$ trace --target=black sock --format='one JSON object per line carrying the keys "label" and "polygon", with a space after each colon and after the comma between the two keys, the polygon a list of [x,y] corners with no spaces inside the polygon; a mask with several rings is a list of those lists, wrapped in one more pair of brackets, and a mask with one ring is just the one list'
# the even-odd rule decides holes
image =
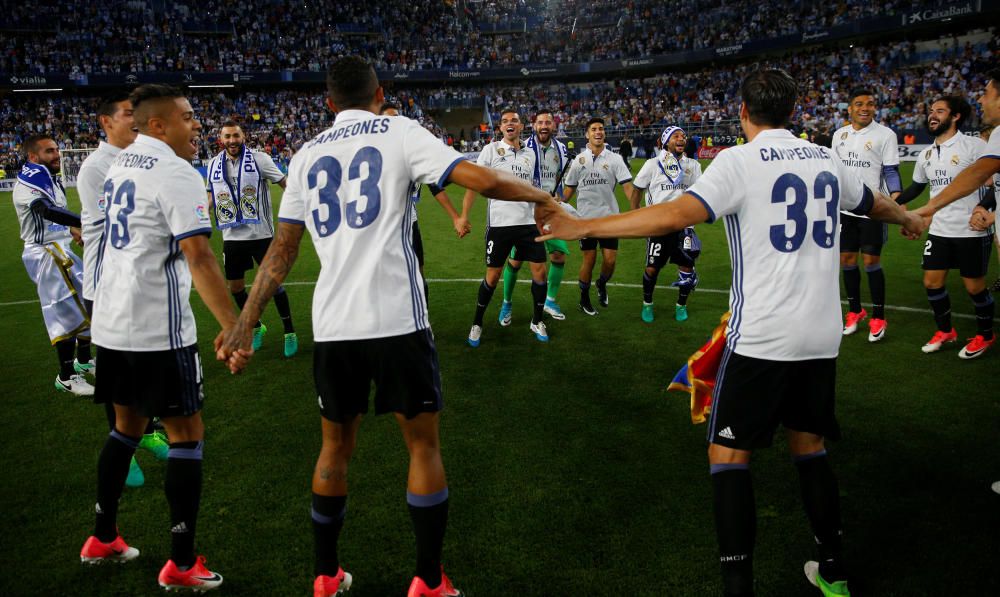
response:
{"label": "black sock", "polygon": [[927,297],[934,314],[934,318],[940,332],[949,332],[952,330],[950,297],[946,288],[942,287],[940,288],[926,289]]}
{"label": "black sock", "polygon": [[855,313],[860,313],[861,309],[860,290],[860,272],[857,265],[852,265],[848,266],[842,266],[845,290],[847,299],[849,304],[849,311]]}
{"label": "black sock", "polygon": [[643,299],[645,303],[650,304],[653,302],[653,295],[659,271],[658,269],[651,277],[646,271],[643,274],[642,284],[643,288]]}
{"label": "black sock", "polygon": [[677,302],[677,304],[682,306],[686,305],[686,303],[693,289],[690,285],[685,285],[683,286],[679,286],[678,290],[679,292]]}
{"label": "black sock", "polygon": [[117,535],[117,516],[118,504],[129,470],[131,460],[138,445],[139,438],[130,438],[113,429],[107,438],[98,460],[98,474],[96,516],[94,535],[101,541],[106,543],[114,540]]}
{"label": "black sock", "polygon": [[416,536],[417,550],[417,567],[416,574],[431,588],[437,588],[441,583],[441,555],[448,515],[448,487],[436,493],[428,495],[418,495],[407,492],[407,501]]}
{"label": "black sock", "polygon": [[274,303],[284,327],[284,334],[294,333],[294,328],[287,293],[283,287],[279,287],[273,298]]}
{"label": "black sock", "polygon": [[194,540],[202,486],[202,464],[203,442],[199,441],[170,443],[165,478],[165,491],[171,514],[171,558],[177,566],[184,569],[193,565],[195,561]]}
{"label": "black sock", "polygon": [[585,307],[590,308],[592,307],[589,292],[592,283],[580,280],[578,283],[580,288],[581,294],[580,304]]}
{"label": "black sock", "polygon": [[[245,289],[238,292],[233,292],[232,294],[241,312],[244,309],[245,305],[248,300],[248,294]],[[261,322],[258,320],[255,325],[255,329],[261,327]]]}
{"label": "black sock", "polygon": [[717,535],[720,552],[720,560],[725,596],[730,597],[753,596],[753,583],[752,556],[755,542],[756,520],[754,494],[748,465],[735,464],[711,465],[714,499],[714,511]]}
{"label": "black sock", "polygon": [[75,374],[74,363],[74,356],[76,345],[76,341],[72,338],[60,341],[55,344],[60,366],[59,378],[63,381],[69,380],[71,376]]}
{"label": "black sock", "polygon": [[995,303],[988,289],[985,289],[979,293],[970,296],[974,305],[977,324],[977,333],[983,337],[987,341],[993,338],[993,324],[995,312]]}
{"label": "black sock", "polygon": [[82,365],[90,362],[92,356],[91,353],[91,340],[87,338],[76,337],[76,343],[77,359]]}
{"label": "black sock", "polygon": [[548,287],[546,282],[538,282],[533,280],[532,283],[531,292],[534,304],[532,323],[537,323],[543,320],[544,313],[544,306],[547,294]]}
{"label": "black sock", "polygon": [[820,574],[826,580],[832,582],[846,579],[842,557],[842,534],[838,484],[824,449],[816,453],[795,457],[795,463],[799,473],[803,503],[820,552]]}
{"label": "black sock", "polygon": [[885,293],[885,276],[880,263],[874,265],[865,267],[872,299],[873,307],[872,319],[884,319]]}
{"label": "black sock", "polygon": [[606,275],[602,273],[599,277],[596,283],[600,288],[605,288],[607,284],[611,278],[613,274]]}
{"label": "black sock", "polygon": [[245,305],[248,300],[248,294],[245,289],[238,292],[233,292],[232,294],[236,302],[238,307],[241,311],[244,309]]}
{"label": "black sock", "polygon": [[315,546],[314,575],[336,576],[339,568],[338,545],[339,536],[346,516],[346,504],[347,496],[325,496],[313,493],[312,498],[312,516]]}
{"label": "black sock", "polygon": [[474,325],[482,326],[484,313],[490,302],[495,291],[495,287],[490,287],[484,279],[481,283],[478,292],[476,310],[474,320]]}

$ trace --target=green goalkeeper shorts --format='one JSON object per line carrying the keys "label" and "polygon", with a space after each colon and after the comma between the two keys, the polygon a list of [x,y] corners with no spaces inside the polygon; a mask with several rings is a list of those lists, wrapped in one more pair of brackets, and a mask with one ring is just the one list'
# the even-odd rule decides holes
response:
{"label": "green goalkeeper shorts", "polygon": [[[569,253],[569,248],[566,241],[559,239],[544,240],[545,249],[547,254],[558,252],[568,255]],[[509,257],[512,260],[516,260],[516,248],[512,248]]]}

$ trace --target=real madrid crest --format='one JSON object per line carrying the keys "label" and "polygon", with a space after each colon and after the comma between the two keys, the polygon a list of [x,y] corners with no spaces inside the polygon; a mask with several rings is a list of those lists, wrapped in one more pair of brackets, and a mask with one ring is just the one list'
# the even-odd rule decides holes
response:
{"label": "real madrid crest", "polygon": [[581,156],[579,158],[579,162],[581,165],[585,165],[585,157]]}
{"label": "real madrid crest", "polygon": [[958,165],[960,160],[959,156],[957,154],[953,154],[950,161],[952,165]]}
{"label": "real madrid crest", "polygon": [[864,147],[865,149],[870,151],[872,149],[873,145],[874,144],[870,141],[869,141],[865,143]]}
{"label": "real madrid crest", "polygon": [[505,155],[505,149],[502,147],[498,147],[497,150],[498,155],[503,156]]}
{"label": "real madrid crest", "polygon": [[846,140],[848,136],[848,131],[847,133],[846,131],[842,133],[841,138],[842,140]]}
{"label": "real madrid crest", "polygon": [[925,158],[926,160],[930,160],[932,153],[932,149],[928,149],[925,153]]}

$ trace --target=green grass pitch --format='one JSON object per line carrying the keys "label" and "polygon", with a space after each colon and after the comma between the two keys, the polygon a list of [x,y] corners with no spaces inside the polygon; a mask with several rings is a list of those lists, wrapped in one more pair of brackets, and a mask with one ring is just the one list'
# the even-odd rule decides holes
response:
{"label": "green grass pitch", "polygon": [[[579,252],[574,245],[560,299],[568,320],[548,323],[552,341],[542,346],[528,332],[530,301],[525,272],[516,292],[512,327],[496,324],[500,292],[490,308],[480,349],[465,345],[482,266],[485,200],[476,200],[473,235],[457,240],[445,213],[426,197],[419,209],[427,256],[431,318],[441,359],[446,406],[442,419],[443,448],[452,498],[444,564],[456,584],[471,596],[716,595],[720,588],[703,426],[690,424],[687,396],[664,390],[672,375],[707,336],[727,307],[729,260],[722,225],[701,225],[700,287],[689,300],[690,321],[673,321],[672,267],[661,274],[655,324],[639,321],[644,242],[623,242],[608,308],[592,319],[576,311]],[[863,332],[844,340],[839,361],[838,410],[845,438],[829,448],[840,481],[848,558],[855,595],[987,595],[1000,586],[997,558],[1000,498],[988,488],[1000,475],[995,443],[1000,425],[1000,396],[995,389],[1000,348],[971,363],[958,360],[956,347],[928,356],[918,350],[935,330],[921,283],[921,242],[906,242],[894,228],[884,258],[888,292],[887,339],[872,346]],[[127,566],[83,567],[77,553],[92,527],[97,455],[107,431],[101,406],[53,390],[56,361],[43,327],[36,294],[20,263],[21,242],[9,192],[0,201],[0,330],[2,353],[0,446],[6,470],[1,490],[0,595],[155,595],[155,576],[169,554],[168,512],[162,490],[164,466],[140,452],[147,486],[123,493],[119,520],[122,533],[143,555]],[[226,579],[219,595],[304,595],[312,582],[312,538],[309,515],[310,475],[320,443],[320,426],[312,380],[311,295],[319,264],[308,238],[287,284],[301,341],[300,355],[288,361],[281,356],[279,319],[270,305],[263,318],[272,330],[245,375],[234,377],[209,358],[217,325],[193,292],[206,373],[206,461],[197,548]],[[413,573],[413,539],[405,503],[406,451],[392,417],[366,418],[350,477],[350,501],[340,551],[358,597],[403,595]],[[753,469],[758,512],[757,595],[780,597],[817,594],[801,573],[802,562],[813,556],[812,539],[800,502],[797,477],[779,432],[774,448],[755,455]],[[974,334],[970,302],[955,272],[948,282],[961,339]],[[913,166],[902,166],[907,183]]]}

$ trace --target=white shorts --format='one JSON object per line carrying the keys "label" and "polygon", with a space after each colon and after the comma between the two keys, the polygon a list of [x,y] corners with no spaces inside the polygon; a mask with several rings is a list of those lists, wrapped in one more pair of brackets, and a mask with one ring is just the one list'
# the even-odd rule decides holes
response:
{"label": "white shorts", "polygon": [[44,320],[52,344],[78,335],[89,336],[90,322],[83,304],[80,292],[83,284],[83,271],[81,259],[64,244],[59,242],[51,242],[45,245],[33,244],[26,245],[21,256],[28,275],[36,286]]}

